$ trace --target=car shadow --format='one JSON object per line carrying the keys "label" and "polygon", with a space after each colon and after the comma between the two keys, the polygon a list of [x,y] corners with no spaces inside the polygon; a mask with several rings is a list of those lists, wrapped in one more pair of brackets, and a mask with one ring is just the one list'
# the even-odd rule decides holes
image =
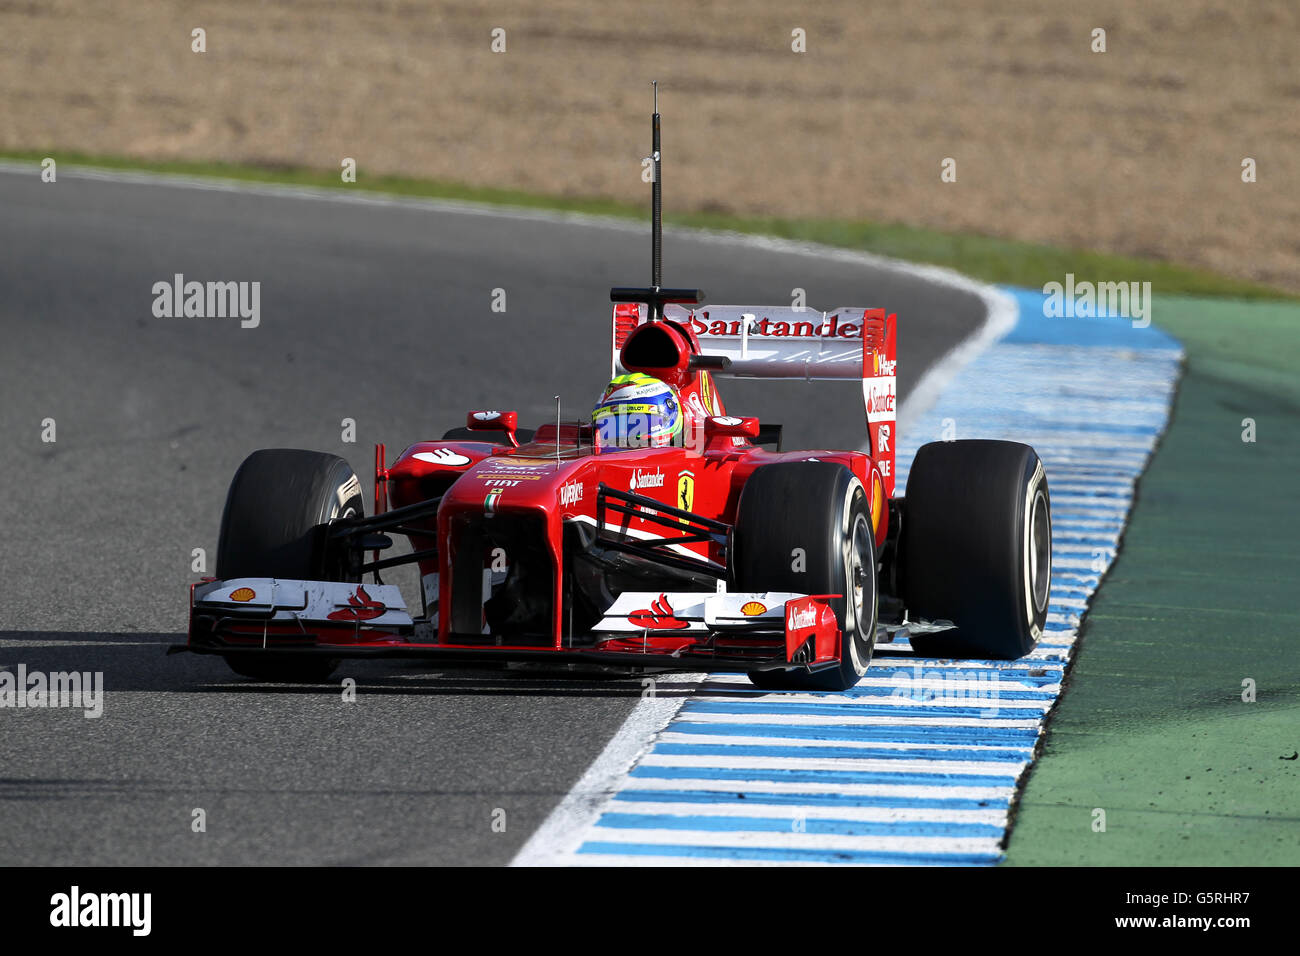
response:
{"label": "car shadow", "polygon": [[906,649],[901,646],[896,647],[889,645],[885,645],[877,644],[874,649],[872,659],[874,661],[882,658],[901,659],[916,659],[917,656],[915,652],[909,648]]}

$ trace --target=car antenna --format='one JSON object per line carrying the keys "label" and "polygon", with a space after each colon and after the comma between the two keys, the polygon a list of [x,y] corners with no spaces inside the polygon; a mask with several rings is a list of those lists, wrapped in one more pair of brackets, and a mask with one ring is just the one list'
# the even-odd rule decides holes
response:
{"label": "car antenna", "polygon": [[556,403],[556,451],[557,469],[558,469],[561,456],[560,443],[561,409],[561,404],[560,395],[554,396]]}
{"label": "car antenna", "polygon": [[658,107],[657,80],[652,80],[654,95],[654,111],[652,115],[652,156],[641,161],[652,163],[652,274],[650,287],[615,287],[610,289],[610,301],[617,303],[635,303],[648,305],[648,320],[652,323],[664,319],[664,307],[666,303],[685,304],[697,304],[703,301],[704,293],[699,289],[662,288],[662,188],[661,119]]}
{"label": "car antenna", "polygon": [[[657,80],[652,80],[653,96],[652,135],[652,157],[653,169],[652,192],[652,276],[651,285],[655,293],[660,293],[662,285],[662,232],[661,133],[660,114],[658,109]],[[651,310],[650,321],[658,321],[662,316],[663,303],[656,296],[650,304]]]}

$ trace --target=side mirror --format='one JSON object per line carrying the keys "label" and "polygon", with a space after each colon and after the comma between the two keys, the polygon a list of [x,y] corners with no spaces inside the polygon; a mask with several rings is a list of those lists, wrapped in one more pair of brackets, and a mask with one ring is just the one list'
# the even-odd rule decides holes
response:
{"label": "side mirror", "polygon": [[515,436],[517,428],[517,411],[478,410],[468,412],[466,423],[467,430],[476,431],[504,432],[511,445],[518,447],[518,442]]}
{"label": "side mirror", "polygon": [[747,439],[751,440],[757,438],[760,432],[759,418],[754,417],[710,416],[704,420],[704,431],[706,443],[711,444],[715,438],[724,437]]}

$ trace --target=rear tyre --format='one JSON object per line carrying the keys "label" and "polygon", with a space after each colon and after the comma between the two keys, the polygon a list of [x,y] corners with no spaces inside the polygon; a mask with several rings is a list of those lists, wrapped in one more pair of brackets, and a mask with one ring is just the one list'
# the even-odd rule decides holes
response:
{"label": "rear tyre", "polygon": [[926,444],[918,450],[908,477],[899,548],[902,596],[910,619],[947,620],[957,625],[955,630],[913,635],[910,642],[917,653],[926,656],[1015,660],[1030,652],[1041,637],[1046,619],[1051,575],[1051,535],[1050,496],[1042,463],[1031,446],[1005,441],[966,440]]}
{"label": "rear tyre", "polygon": [[747,591],[789,591],[807,594],[839,594],[830,603],[845,634],[838,668],[813,674],[770,671],[749,672],[752,683],[764,689],[839,691],[854,687],[867,669],[874,648],[877,610],[875,538],[863,483],[844,466],[828,462],[792,462],[761,466],[748,478],[740,498],[735,529],[734,577],[737,589]]}
{"label": "rear tyre", "polygon": [[[345,552],[330,546],[325,532],[331,520],[365,514],[360,482],[347,462],[336,455],[292,449],[264,449],[252,453],[239,468],[231,482],[222,518],[216,566],[217,578],[262,577],[309,580],[351,581]],[[226,661],[237,674],[260,680],[282,682],[321,682],[338,667],[335,659],[274,652],[263,654],[226,654]]]}

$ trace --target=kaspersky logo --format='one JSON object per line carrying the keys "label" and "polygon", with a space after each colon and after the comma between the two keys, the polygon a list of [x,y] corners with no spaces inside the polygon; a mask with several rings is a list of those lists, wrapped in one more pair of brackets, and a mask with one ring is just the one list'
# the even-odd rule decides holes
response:
{"label": "kaspersky logo", "polygon": [[575,481],[566,483],[560,487],[558,495],[560,506],[571,507],[583,499],[584,493],[584,487],[581,481]]}

